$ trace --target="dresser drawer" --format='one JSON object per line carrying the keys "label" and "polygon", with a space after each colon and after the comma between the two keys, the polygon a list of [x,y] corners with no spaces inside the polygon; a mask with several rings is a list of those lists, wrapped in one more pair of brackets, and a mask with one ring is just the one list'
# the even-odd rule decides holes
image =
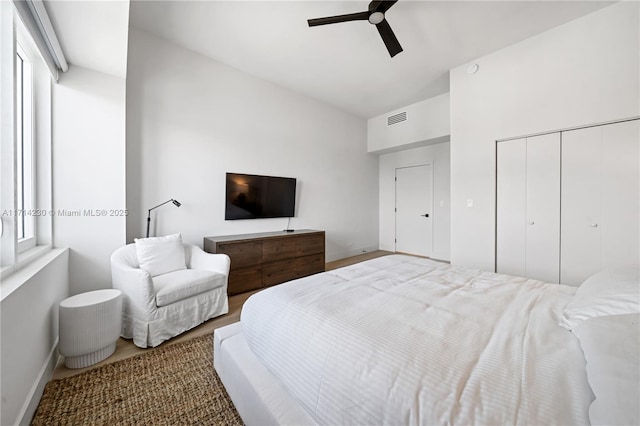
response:
{"label": "dresser drawer", "polygon": [[298,277],[302,277],[320,272],[324,272],[325,266],[325,262],[324,253],[318,254],[302,257],[296,259],[296,271]]}
{"label": "dresser drawer", "polygon": [[324,239],[324,233],[315,235],[301,237],[297,239],[297,253],[296,253],[298,257],[310,255],[320,253],[324,253],[325,240]]}
{"label": "dresser drawer", "polygon": [[262,267],[248,267],[250,268],[232,269],[230,272],[228,282],[228,287],[227,291],[228,295],[232,295],[241,293],[261,288],[262,284],[263,272]]}
{"label": "dresser drawer", "polygon": [[217,246],[217,253],[224,253],[230,256],[232,269],[253,266],[262,263],[263,241],[250,241],[248,242],[220,243]]}
{"label": "dresser drawer", "polygon": [[296,254],[296,240],[292,238],[278,238],[280,239],[264,240],[263,243],[263,261],[268,262],[286,259],[295,258]]}
{"label": "dresser drawer", "polygon": [[287,259],[289,260],[280,261],[264,265],[263,270],[263,283],[265,287],[289,281],[297,278],[296,259]]}

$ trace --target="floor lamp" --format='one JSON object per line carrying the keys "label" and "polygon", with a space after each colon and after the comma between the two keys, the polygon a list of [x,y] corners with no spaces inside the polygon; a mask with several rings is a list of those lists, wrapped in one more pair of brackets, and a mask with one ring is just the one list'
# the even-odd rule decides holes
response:
{"label": "floor lamp", "polygon": [[151,211],[168,203],[171,202],[177,207],[181,207],[181,203],[174,199],[171,199],[158,205],[148,210],[147,225],[146,236],[148,239],[149,235],[150,225],[151,219],[150,214],[151,216]]}

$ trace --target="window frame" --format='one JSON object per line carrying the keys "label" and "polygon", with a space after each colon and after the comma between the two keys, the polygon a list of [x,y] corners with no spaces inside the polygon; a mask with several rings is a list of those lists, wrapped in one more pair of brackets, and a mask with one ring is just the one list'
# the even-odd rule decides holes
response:
{"label": "window frame", "polygon": [[22,46],[21,41],[16,41],[16,149],[16,206],[17,254],[22,253],[36,246],[36,223],[34,213],[36,209],[36,174],[35,155],[37,144],[35,138],[34,123],[35,99],[33,87],[33,71],[30,56]]}
{"label": "window frame", "polygon": [[[2,190],[0,200],[0,299],[6,294],[6,279],[49,252],[53,248],[52,171],[52,149],[53,85],[55,80],[33,38],[17,15],[13,4],[0,1],[0,93],[0,109],[3,118],[0,122],[0,149],[3,166],[0,170],[0,184]],[[24,103],[24,136],[30,141],[25,143],[23,152],[19,152],[18,139],[23,140],[17,125],[23,126],[17,110],[20,103],[18,98],[23,93],[28,102]],[[24,84],[18,87],[20,64],[25,65]],[[28,179],[24,179],[24,186],[18,181],[18,171],[22,177],[23,170]],[[25,236],[17,228],[24,223]],[[25,190],[18,194],[19,183]],[[24,169],[19,168],[19,160]]]}

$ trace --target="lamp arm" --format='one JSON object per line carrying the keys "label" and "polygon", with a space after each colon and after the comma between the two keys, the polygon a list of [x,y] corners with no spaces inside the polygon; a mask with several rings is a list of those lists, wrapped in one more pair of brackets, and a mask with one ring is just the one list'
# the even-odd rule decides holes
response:
{"label": "lamp arm", "polygon": [[151,210],[155,209],[170,202],[175,201],[172,199],[169,200],[164,202],[156,206],[149,209],[149,215],[151,211]]}
{"label": "lamp arm", "polygon": [[156,206],[149,209],[148,208],[147,226],[146,235],[147,239],[149,237],[150,225],[151,219],[150,214],[151,216],[151,211],[170,202],[174,202],[175,201],[174,199],[170,199],[170,200],[164,202]]}

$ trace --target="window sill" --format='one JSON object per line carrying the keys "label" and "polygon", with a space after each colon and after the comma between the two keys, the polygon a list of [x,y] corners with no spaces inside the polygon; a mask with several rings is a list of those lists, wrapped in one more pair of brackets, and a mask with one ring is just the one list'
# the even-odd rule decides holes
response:
{"label": "window sill", "polygon": [[24,251],[18,254],[18,258],[16,264],[16,269],[20,269],[38,258],[42,256],[53,248],[49,245],[42,245],[38,246],[35,246]]}
{"label": "window sill", "polygon": [[5,279],[25,266],[38,258],[42,256],[52,249],[49,245],[44,245],[40,246],[36,246],[26,250],[23,252],[18,254],[17,262],[13,265],[2,267],[0,270],[0,279]]}
{"label": "window sill", "polygon": [[68,249],[53,249],[49,246],[37,246],[19,255],[18,261],[16,265],[3,268],[0,272],[0,300],[3,300],[35,275],[41,270],[61,255],[65,253]]}

